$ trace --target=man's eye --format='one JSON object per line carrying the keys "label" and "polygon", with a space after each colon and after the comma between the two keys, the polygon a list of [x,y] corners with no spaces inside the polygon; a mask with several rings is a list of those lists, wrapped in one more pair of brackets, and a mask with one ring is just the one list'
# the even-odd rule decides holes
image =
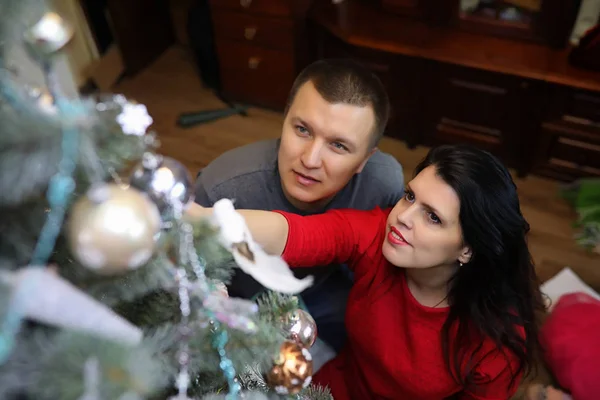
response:
{"label": "man's eye", "polygon": [[298,125],[297,124],[296,129],[300,134],[304,135],[308,134],[308,130],[305,127]]}
{"label": "man's eye", "polygon": [[344,145],[338,142],[333,142],[332,145],[336,148],[340,150],[347,151],[348,151],[348,148]]}

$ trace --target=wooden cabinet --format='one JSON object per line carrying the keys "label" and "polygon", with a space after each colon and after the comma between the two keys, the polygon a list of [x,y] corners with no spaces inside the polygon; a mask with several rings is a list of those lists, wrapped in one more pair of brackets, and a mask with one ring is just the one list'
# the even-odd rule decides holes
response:
{"label": "wooden cabinet", "polygon": [[[360,61],[379,75],[388,91],[392,107],[392,118],[385,134],[406,141],[409,146],[449,143],[469,143],[494,153],[522,176],[531,172],[563,180],[572,180],[580,176],[600,176],[600,72],[586,71],[575,68],[568,63],[568,49],[555,49],[547,43],[503,37],[492,30],[491,34],[485,35],[448,24],[444,26],[426,21],[429,1],[382,0],[379,6],[366,2],[348,0],[337,6],[321,3],[310,12],[311,30],[314,34],[315,58],[350,57]],[[545,7],[559,3],[545,0]],[[438,18],[448,10],[437,10]]]}
{"label": "wooden cabinet", "polygon": [[535,153],[534,172],[562,180],[568,180],[581,177],[600,177],[600,93],[560,86],[553,86],[550,90],[550,103],[541,123],[539,138]]}
{"label": "wooden cabinet", "polygon": [[574,2],[567,0],[462,1],[458,0],[345,0],[338,4],[329,1],[313,1],[309,11],[310,0],[211,0],[217,50],[224,91],[233,100],[282,109],[295,76],[311,61],[324,58],[347,57],[357,60],[379,76],[387,90],[392,108],[386,135],[404,140],[410,146],[449,143],[469,143],[493,152],[522,176],[531,172],[563,180],[570,180],[583,176],[600,176],[600,72],[577,69],[568,63],[569,49],[563,47],[574,16]]}
{"label": "wooden cabinet", "polygon": [[223,95],[239,102],[246,102],[280,110],[284,108],[287,99],[287,95],[300,68],[306,64],[306,49],[303,45],[302,37],[304,30],[304,16],[308,5],[306,1],[256,0],[212,0],[210,1]]}
{"label": "wooden cabinet", "polygon": [[448,26],[480,34],[507,37],[537,42],[559,48],[564,46],[577,13],[579,2],[571,0],[420,0],[380,0],[383,10],[400,15],[415,17],[434,24]]}

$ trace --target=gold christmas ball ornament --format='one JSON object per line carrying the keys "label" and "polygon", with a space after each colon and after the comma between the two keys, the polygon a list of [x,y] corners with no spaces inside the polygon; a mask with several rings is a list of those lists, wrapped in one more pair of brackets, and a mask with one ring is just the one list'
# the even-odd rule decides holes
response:
{"label": "gold christmas ball ornament", "polygon": [[292,340],[308,348],[312,347],[317,337],[317,326],[311,315],[306,311],[302,309],[298,309],[286,314],[283,318],[283,328],[287,335],[288,339]]}
{"label": "gold christmas ball ornament", "polygon": [[281,346],[279,355],[276,359],[273,366],[267,375],[267,382],[278,394],[282,395],[297,394],[303,389],[309,386],[312,380],[313,366],[312,357],[309,351],[296,342],[290,341],[285,341]]}
{"label": "gold christmas ball ornament", "polygon": [[24,33],[24,38],[29,48],[35,55],[48,56],[53,54],[61,49],[70,41],[73,36],[73,29],[59,14],[52,12],[47,12],[39,21]]}
{"label": "gold christmas ball ornament", "polygon": [[108,275],[121,273],[138,268],[148,262],[156,249],[156,237],[160,232],[161,222],[157,207],[148,199],[146,195],[132,188],[115,184],[103,184],[92,188],[74,204],[69,218],[67,235],[72,254],[81,264],[99,273]]}

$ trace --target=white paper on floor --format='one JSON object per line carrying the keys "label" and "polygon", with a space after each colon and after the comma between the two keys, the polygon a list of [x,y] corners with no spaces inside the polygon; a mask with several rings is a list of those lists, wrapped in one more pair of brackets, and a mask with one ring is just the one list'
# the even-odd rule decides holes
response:
{"label": "white paper on floor", "polygon": [[588,285],[576,274],[568,267],[566,267],[553,277],[541,285],[541,290],[551,301],[551,308],[557,303],[559,298],[566,294],[578,292],[583,292],[599,300],[600,300],[600,294],[598,293]]}

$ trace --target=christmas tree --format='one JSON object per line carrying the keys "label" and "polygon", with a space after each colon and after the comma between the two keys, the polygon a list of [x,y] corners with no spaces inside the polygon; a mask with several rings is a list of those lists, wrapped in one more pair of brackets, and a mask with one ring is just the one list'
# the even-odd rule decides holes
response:
{"label": "christmas tree", "polygon": [[[205,221],[186,220],[186,209],[193,200],[193,183],[189,172],[177,160],[160,155],[157,134],[148,130],[152,121],[144,106],[119,94],[73,98],[63,95],[54,73],[54,61],[73,36],[69,24],[39,1],[5,0],[0,4],[0,193],[0,399],[72,400],[155,399],[331,399],[328,390],[311,386],[312,360],[309,350],[315,339],[315,324],[309,314],[299,308],[295,295],[311,282],[296,280],[280,258],[268,256],[256,247],[230,201],[225,198],[215,210],[215,217]],[[43,88],[24,85],[14,78],[4,51],[8,42],[25,48],[47,80]],[[225,285],[239,266],[271,290],[255,301],[229,298]]]}

